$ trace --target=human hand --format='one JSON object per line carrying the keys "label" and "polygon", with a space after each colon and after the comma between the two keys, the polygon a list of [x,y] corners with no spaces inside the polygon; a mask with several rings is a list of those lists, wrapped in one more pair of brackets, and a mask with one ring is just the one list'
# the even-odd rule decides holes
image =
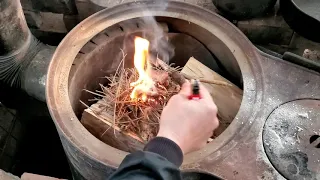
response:
{"label": "human hand", "polygon": [[210,94],[205,87],[200,84],[200,91],[201,99],[197,100],[189,100],[188,97],[191,93],[191,86],[190,82],[186,82],[182,87],[181,91],[170,99],[167,105],[164,109],[161,115],[159,132],[157,136],[167,138],[175,142],[181,149],[184,155],[186,154],[200,149],[206,145],[208,139],[213,135],[213,131],[219,126],[219,122],[217,116],[217,108],[215,104],[212,99]]}

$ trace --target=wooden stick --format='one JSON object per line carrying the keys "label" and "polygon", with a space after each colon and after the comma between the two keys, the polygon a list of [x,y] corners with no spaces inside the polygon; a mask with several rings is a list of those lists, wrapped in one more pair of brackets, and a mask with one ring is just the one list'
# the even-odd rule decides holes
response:
{"label": "wooden stick", "polygon": [[[180,82],[183,80],[180,80],[185,78],[189,80],[193,79],[197,79],[196,77],[193,77],[184,73],[172,70],[172,76]],[[232,86],[232,85],[223,81],[214,80],[210,80],[202,78],[198,79],[198,80],[203,83],[205,83],[218,85],[225,86]],[[169,71],[174,68],[171,67],[163,61],[161,59],[157,58],[157,62],[159,66],[161,66],[164,70]]]}
{"label": "wooden stick", "polygon": [[[203,83],[212,84],[224,86],[229,86],[231,87],[232,85],[223,81],[213,80],[209,80],[201,78],[199,78],[198,80]],[[193,77],[184,73],[180,72],[185,78],[189,80],[193,79],[197,79],[196,77]]]}

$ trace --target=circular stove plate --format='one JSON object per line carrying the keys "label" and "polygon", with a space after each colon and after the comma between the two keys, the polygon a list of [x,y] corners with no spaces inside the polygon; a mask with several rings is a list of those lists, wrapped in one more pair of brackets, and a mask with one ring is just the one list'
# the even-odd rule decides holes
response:
{"label": "circular stove plate", "polygon": [[266,122],[263,132],[263,142],[266,153],[273,166],[286,178],[292,180],[310,179],[315,180],[320,180],[320,100],[296,100],[280,106],[272,112]]}

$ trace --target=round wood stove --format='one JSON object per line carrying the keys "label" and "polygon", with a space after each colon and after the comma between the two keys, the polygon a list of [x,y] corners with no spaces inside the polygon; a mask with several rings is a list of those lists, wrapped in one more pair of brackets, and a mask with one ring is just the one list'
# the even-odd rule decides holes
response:
{"label": "round wood stove", "polygon": [[[291,92],[290,87],[278,87],[288,91],[292,95],[276,93],[274,84],[282,84],[284,80],[274,75],[289,71],[295,71],[296,66],[281,63],[273,58],[258,51],[245,36],[231,23],[218,15],[196,6],[180,2],[169,2],[165,4],[158,2],[132,2],[101,11],[84,20],[69,33],[59,45],[52,59],[48,73],[46,96],[49,109],[58,131],[65,151],[71,165],[74,177],[81,179],[104,179],[112,173],[119,165],[128,152],[113,147],[101,141],[90,133],[79,121],[84,108],[78,100],[87,101],[91,96],[82,89],[94,90],[98,88],[100,83],[105,83],[102,77],[109,73],[113,73],[121,58],[120,48],[125,49],[129,60],[133,55],[133,48],[130,40],[132,36],[147,32],[153,34],[144,23],[144,17],[153,17],[160,23],[166,24],[170,33],[178,33],[191,38],[206,50],[194,50],[195,46],[188,46],[178,40],[173,40],[173,44],[177,46],[176,54],[171,61],[183,66],[189,55],[194,56],[204,64],[218,72],[243,89],[242,103],[237,114],[231,124],[213,141],[199,151],[186,155],[181,168],[186,179],[194,179],[209,178],[212,174],[228,179],[258,179],[263,177],[270,178],[281,176],[273,167],[264,151],[262,140],[262,130],[268,115],[274,107],[291,98],[299,98],[298,91]],[[304,74],[305,78],[314,78],[307,83],[314,87],[313,81],[320,80],[319,76],[300,69],[294,76]],[[314,98],[320,97],[319,92],[309,92],[305,97],[312,93]],[[267,101],[270,97],[279,99],[276,103]]]}

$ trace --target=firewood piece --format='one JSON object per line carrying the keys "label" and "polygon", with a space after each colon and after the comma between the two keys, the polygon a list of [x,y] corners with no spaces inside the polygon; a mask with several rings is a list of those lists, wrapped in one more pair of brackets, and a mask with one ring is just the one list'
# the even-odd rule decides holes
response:
{"label": "firewood piece", "polygon": [[121,132],[118,125],[114,126],[112,125],[113,119],[113,112],[108,110],[102,111],[101,114],[95,113],[101,111],[101,108],[98,107],[100,103],[105,103],[102,101],[97,102],[99,103],[94,104],[89,108],[84,111],[81,120],[81,122],[86,129],[96,137],[105,143],[115,148],[125,151],[129,152],[133,152],[138,150],[142,150],[145,144],[141,141],[139,137],[131,133]]}
{"label": "firewood piece", "polygon": [[[199,79],[198,77],[194,77],[189,75],[182,72],[180,73],[176,71],[172,71],[171,75],[174,80],[180,85],[182,85],[185,81],[186,79],[190,80],[193,79],[197,79],[201,82],[211,84],[226,86],[232,86],[232,84],[230,84],[224,81],[212,80],[205,79],[203,78]],[[157,59],[157,64],[165,70],[168,71],[170,71],[170,68],[173,68],[171,67],[160,59]]]}
{"label": "firewood piece", "polygon": [[198,79],[199,81],[203,83],[212,84],[224,86],[232,86],[232,84],[227,83],[227,82],[215,80],[211,80],[205,79],[203,78],[199,79],[196,77],[191,76],[183,73],[181,73],[185,78],[189,80],[194,79]]}
{"label": "firewood piece", "polygon": [[222,133],[234,119],[240,107],[243,91],[235,85],[234,85],[229,81],[201,63],[197,60],[195,58],[191,57],[181,72],[186,75],[200,79],[216,80],[222,82],[224,82],[232,86],[223,86],[214,84],[202,83],[207,88],[211,95],[218,108],[218,115],[220,122],[220,126],[215,132],[215,136],[216,136]]}

